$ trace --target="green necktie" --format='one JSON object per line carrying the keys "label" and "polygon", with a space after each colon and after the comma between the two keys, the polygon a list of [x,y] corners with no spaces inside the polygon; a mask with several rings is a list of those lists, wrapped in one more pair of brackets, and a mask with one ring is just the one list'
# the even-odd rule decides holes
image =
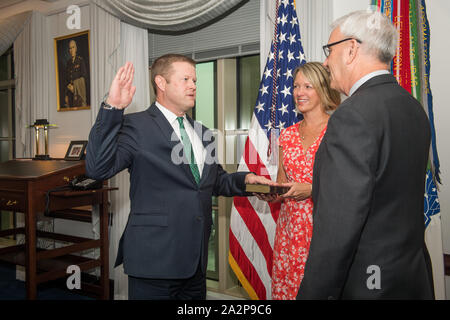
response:
{"label": "green necktie", "polygon": [[179,124],[181,137],[184,148],[184,150],[186,157],[189,161],[189,166],[197,184],[198,184],[200,180],[200,176],[198,167],[195,161],[195,159],[192,146],[189,138],[184,126],[183,121],[183,117],[177,117],[177,120]]}

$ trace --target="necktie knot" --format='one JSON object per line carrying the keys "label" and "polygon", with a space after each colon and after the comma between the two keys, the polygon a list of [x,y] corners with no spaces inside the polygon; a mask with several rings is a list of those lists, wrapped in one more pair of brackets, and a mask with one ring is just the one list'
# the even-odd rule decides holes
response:
{"label": "necktie knot", "polygon": [[176,118],[179,124],[180,128],[183,128],[184,130],[183,117],[178,117]]}

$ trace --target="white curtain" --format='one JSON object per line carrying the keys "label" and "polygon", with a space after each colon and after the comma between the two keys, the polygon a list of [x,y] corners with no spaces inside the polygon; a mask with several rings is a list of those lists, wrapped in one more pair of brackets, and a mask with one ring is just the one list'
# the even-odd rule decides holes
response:
{"label": "white curtain", "polygon": [[16,155],[18,158],[23,157],[30,157],[32,154],[32,138],[31,131],[26,129],[26,126],[32,123],[31,112],[32,99],[30,94],[32,83],[30,75],[31,71],[31,63],[32,55],[27,53],[31,52],[31,23],[29,21],[14,43],[14,54],[15,76],[15,114],[16,136]]}
{"label": "white curtain", "polygon": [[49,62],[47,58],[51,53],[51,48],[46,41],[42,41],[48,33],[48,25],[44,16],[38,12],[33,11],[32,15],[15,41],[14,46],[15,81],[16,89],[15,99],[16,141],[16,157],[30,157],[34,156],[34,130],[26,127],[33,124],[36,119],[48,118],[49,110],[49,86],[47,81],[42,81],[42,79],[48,79],[54,75],[50,73],[50,69]]}
{"label": "white curtain", "polygon": [[[92,4],[90,5],[91,47],[91,106],[91,124],[93,125],[97,116],[100,105],[105,95],[108,91],[109,87],[120,64],[120,20],[96,6]],[[113,265],[116,254],[114,250],[114,241],[117,237],[114,233],[114,226],[110,232],[110,277],[114,278],[114,269],[111,269],[111,265]],[[99,212],[97,206],[93,208],[92,217],[92,230],[95,239],[99,237]],[[110,183],[113,186],[119,187],[120,193],[123,186]],[[109,196],[113,199],[115,190]],[[112,219],[115,224],[116,215]],[[111,212],[115,213],[114,207]],[[94,255],[99,254],[96,251]]]}
{"label": "white curtain", "polygon": [[[132,113],[141,111],[147,109],[150,104],[149,89],[148,40],[148,33],[146,29],[135,27],[123,22],[120,25],[120,47],[121,65],[128,61],[132,62],[135,68],[134,81],[134,86],[136,86],[136,92],[132,102],[125,111],[125,113]],[[115,176],[111,181],[111,186],[118,186],[119,190],[112,193],[111,196],[113,216],[113,224],[111,232],[111,249],[113,252],[114,262],[116,255],[119,241],[127,222],[130,209],[129,189],[130,185],[129,180],[129,173],[125,170]],[[123,270],[122,265],[114,269],[114,295],[116,300],[128,299],[128,279]]]}
{"label": "white curtain", "polygon": [[322,62],[326,59],[323,53],[322,46],[328,42],[330,31],[330,25],[333,19],[333,0],[296,0],[296,7],[298,16],[303,48],[304,48],[306,59],[309,62],[315,61]]}
{"label": "white curtain", "polygon": [[218,17],[242,2],[244,0],[183,0],[161,1],[135,0],[93,0],[96,4],[122,20],[133,25],[148,29],[166,31],[182,31],[194,28],[204,24]]}
{"label": "white curtain", "polygon": [[91,120],[93,125],[97,116],[100,105],[105,95],[108,91],[111,83],[120,65],[120,20],[93,4],[90,4],[91,45],[91,57],[92,61],[91,66]]}

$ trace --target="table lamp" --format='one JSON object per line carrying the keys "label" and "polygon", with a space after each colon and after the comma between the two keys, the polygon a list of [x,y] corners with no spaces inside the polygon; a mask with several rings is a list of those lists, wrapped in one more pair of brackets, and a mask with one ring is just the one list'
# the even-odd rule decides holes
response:
{"label": "table lamp", "polygon": [[[51,159],[49,155],[48,146],[48,129],[57,127],[57,125],[51,124],[49,123],[47,119],[36,119],[35,123],[34,124],[29,126],[30,127],[34,127],[35,131],[35,135],[36,153],[35,157],[32,159],[37,160],[49,160]],[[39,142],[40,138],[40,132],[42,128],[44,132],[45,153],[44,154],[40,154],[39,150],[40,144]]]}

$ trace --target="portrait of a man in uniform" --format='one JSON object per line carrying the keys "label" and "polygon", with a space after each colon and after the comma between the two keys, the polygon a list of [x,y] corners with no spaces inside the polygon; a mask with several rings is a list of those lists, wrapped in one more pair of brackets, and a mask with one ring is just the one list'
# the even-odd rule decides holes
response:
{"label": "portrait of a man in uniform", "polygon": [[89,31],[76,34],[55,39],[55,46],[57,73],[58,107],[58,111],[86,109],[90,109],[90,92],[89,53]]}

